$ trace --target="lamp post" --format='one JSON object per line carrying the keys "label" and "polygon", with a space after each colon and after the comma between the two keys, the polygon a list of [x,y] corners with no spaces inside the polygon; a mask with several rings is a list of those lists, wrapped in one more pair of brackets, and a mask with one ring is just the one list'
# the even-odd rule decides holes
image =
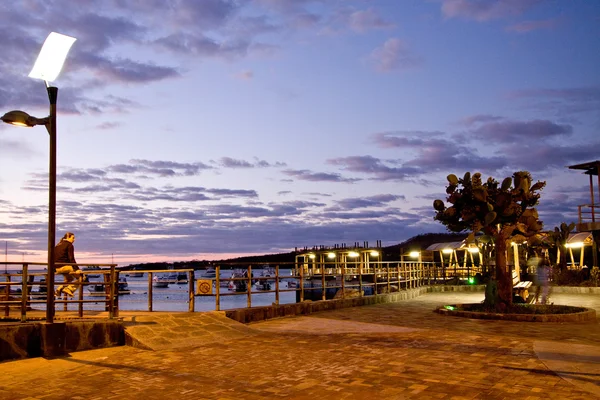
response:
{"label": "lamp post", "polygon": [[8,112],[0,118],[4,122],[17,126],[32,127],[38,125],[44,125],[49,133],[49,200],[48,223],[48,245],[47,260],[48,272],[46,281],[47,285],[46,322],[53,323],[54,317],[54,254],[56,223],[56,152],[57,148],[56,131],[56,108],[58,88],[48,85],[49,81],[55,80],[61,70],[69,50],[76,39],[72,37],[52,32],[46,39],[29,77],[45,80],[50,105],[48,118],[37,118],[18,110]]}

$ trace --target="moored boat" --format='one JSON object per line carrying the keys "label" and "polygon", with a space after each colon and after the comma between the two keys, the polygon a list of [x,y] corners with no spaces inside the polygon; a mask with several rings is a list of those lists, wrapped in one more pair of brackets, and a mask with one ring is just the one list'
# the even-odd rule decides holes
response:
{"label": "moored boat", "polygon": [[158,288],[166,288],[168,287],[170,282],[168,278],[165,276],[161,276],[155,275],[153,278],[153,287]]}

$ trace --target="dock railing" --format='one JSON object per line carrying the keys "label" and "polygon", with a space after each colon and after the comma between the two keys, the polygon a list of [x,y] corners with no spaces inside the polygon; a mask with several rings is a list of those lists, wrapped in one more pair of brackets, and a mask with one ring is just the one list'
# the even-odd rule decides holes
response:
{"label": "dock railing", "polygon": [[[116,268],[116,264],[77,264],[82,270],[82,275],[98,274],[102,276],[102,281],[90,282],[85,279],[74,280],[72,284],[79,287],[74,298],[53,298],[56,316],[74,317],[85,318],[118,318],[120,309],[119,300],[124,301],[119,290],[120,276],[147,276],[147,281],[135,279],[135,284],[142,288],[141,295],[136,296],[136,301],[127,298],[127,307],[135,307],[135,302],[147,305],[128,311],[156,311],[155,302],[168,298],[166,289],[158,289],[161,275],[170,274],[184,274],[187,278],[184,287],[178,286],[170,300],[186,308],[189,313],[197,310],[196,301],[199,297],[214,297],[214,310],[222,310],[222,301],[230,296],[245,296],[245,307],[265,306],[265,301],[257,301],[253,296],[269,293],[269,304],[279,305],[284,294],[284,303],[326,300],[362,296],[374,296],[422,287],[423,285],[446,284],[449,277],[457,278],[472,274],[474,270],[449,269],[432,262],[402,261],[376,261],[364,263],[263,263],[259,264],[221,263],[211,266],[215,269],[210,277],[204,271],[191,269],[138,270],[121,270]],[[46,288],[43,279],[47,281],[47,271],[42,270],[44,263],[14,263],[0,262],[0,272],[4,264],[5,273],[0,273],[0,310],[4,309],[4,317],[0,319],[25,322],[29,320],[43,320],[40,311],[48,303],[46,295],[54,295],[54,288]],[[94,299],[85,289],[90,285],[95,285]],[[101,266],[100,270],[86,270],[86,266]],[[104,309],[99,312],[97,303],[104,304]],[[205,300],[201,306],[208,306]],[[63,283],[57,280],[56,286]],[[87,305],[95,302],[94,307]],[[97,288],[102,285],[104,290]],[[235,302],[237,308],[240,302]]]}
{"label": "dock railing", "polygon": [[[67,311],[69,304],[77,304],[77,317],[84,318],[84,303],[98,303],[98,300],[84,299],[83,290],[87,285],[96,284],[95,282],[87,282],[85,275],[101,273],[106,276],[105,280],[107,287],[107,292],[105,309],[108,313],[108,318],[115,318],[118,314],[118,298],[115,294],[118,277],[118,272],[115,268],[117,264],[80,263],[74,264],[56,264],[57,266],[66,265],[75,265],[81,268],[93,266],[108,267],[108,269],[99,271],[84,271],[68,285],[77,286],[76,297],[69,299],[66,294],[61,298],[55,298],[55,288],[67,283],[56,281],[53,286],[48,287],[48,271],[46,263],[26,262],[0,262],[0,272],[3,265],[5,271],[0,273],[0,308],[4,309],[4,320],[11,320],[18,319],[10,312],[18,309],[19,313],[18,321],[25,322],[29,320],[45,320],[49,323],[48,317],[42,318],[38,316],[27,315],[27,311],[35,311],[33,306],[40,305],[51,306],[57,311],[59,305],[63,305],[63,311]],[[32,290],[34,286],[38,287],[37,291]],[[40,277],[40,281],[36,281],[36,277]]]}

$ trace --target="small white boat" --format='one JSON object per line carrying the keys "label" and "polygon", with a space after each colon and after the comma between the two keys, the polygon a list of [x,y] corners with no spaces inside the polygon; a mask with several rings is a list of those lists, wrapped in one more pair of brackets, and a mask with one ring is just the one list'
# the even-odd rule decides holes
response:
{"label": "small white boat", "polygon": [[208,279],[215,279],[216,277],[216,269],[211,267],[209,267],[209,268],[205,270],[202,276],[203,278]]}
{"label": "small white boat", "polygon": [[169,285],[170,281],[164,276],[156,276],[156,274],[153,278],[153,287],[158,288],[167,288]]}
{"label": "small white boat", "polygon": [[247,274],[244,274],[245,270],[239,269],[235,269],[231,274],[229,278],[225,279],[226,278],[221,278],[220,281],[220,287],[228,288],[231,290],[235,289],[239,285],[241,281],[235,280],[236,281],[232,280],[229,279],[234,279],[247,278]]}

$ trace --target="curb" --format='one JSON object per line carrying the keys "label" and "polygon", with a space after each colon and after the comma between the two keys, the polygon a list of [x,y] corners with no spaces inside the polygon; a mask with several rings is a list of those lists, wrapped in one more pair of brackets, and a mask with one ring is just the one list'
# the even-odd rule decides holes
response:
{"label": "curb", "polygon": [[479,319],[498,320],[524,322],[596,322],[596,311],[593,309],[584,308],[584,311],[570,314],[548,314],[544,315],[540,314],[512,314],[492,313],[465,311],[449,310],[441,307],[434,310],[434,312],[447,316],[464,317],[474,319]]}

